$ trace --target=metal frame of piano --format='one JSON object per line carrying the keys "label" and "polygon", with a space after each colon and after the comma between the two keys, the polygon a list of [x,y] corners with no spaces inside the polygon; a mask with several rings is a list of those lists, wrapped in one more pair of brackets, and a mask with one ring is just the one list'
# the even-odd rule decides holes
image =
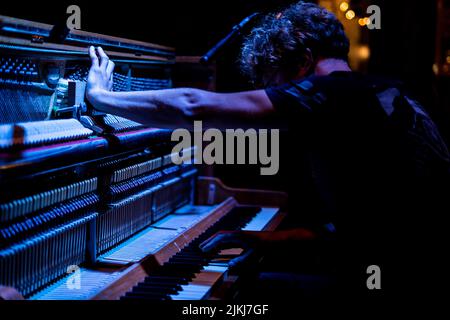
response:
{"label": "metal frame of piano", "polygon": [[[186,209],[195,211],[202,207],[207,207],[207,214],[203,215],[200,220],[187,227],[181,226],[176,230],[168,230],[168,237],[157,247],[149,245],[147,249],[140,249],[141,253],[146,252],[144,257],[140,257],[137,262],[123,262],[112,259],[110,261],[84,267],[80,274],[80,279],[94,276],[96,282],[99,278],[103,279],[96,284],[92,284],[88,291],[80,293],[72,288],[66,286],[74,280],[70,278],[76,275],[67,275],[56,282],[28,297],[34,300],[51,300],[55,299],[68,300],[78,299],[103,300],[118,300],[127,292],[166,262],[174,255],[216,221],[225,216],[235,207],[241,205],[253,205],[264,206],[261,216],[252,220],[255,225],[245,230],[275,230],[284,218],[285,214],[281,208],[285,206],[287,199],[286,193],[260,190],[227,188],[220,180],[210,177],[198,177],[196,184],[196,205]],[[222,299],[230,294],[230,289],[239,278],[238,274],[229,274],[227,270],[207,270],[198,274],[193,282],[207,288],[201,299]],[[146,232],[154,230],[149,226],[119,248],[126,251],[128,246],[136,246],[136,243],[148,244],[148,239],[143,239]],[[0,297],[7,299],[24,299],[14,288],[0,287]],[[170,223],[171,219],[178,219],[177,214],[166,216],[165,221]],[[233,254],[240,254],[239,250]],[[195,219],[195,213],[191,216]]]}
{"label": "metal frame of piano", "polygon": [[[83,95],[75,90],[86,75],[78,71],[89,66],[86,44],[101,45],[116,63],[121,83],[115,90],[132,90],[155,89],[171,86],[170,72],[175,60],[174,49],[163,46],[75,30],[70,32],[64,43],[52,43],[47,41],[53,26],[8,17],[0,16],[0,90],[41,90],[53,92],[54,99],[61,80],[70,76],[67,92],[60,100],[69,102],[53,108],[45,117],[0,125],[0,258],[9,256],[8,246],[25,241],[20,236],[45,239],[47,230],[61,230],[72,224],[75,231],[83,220],[82,238],[78,261],[82,262],[81,275],[93,280],[88,292],[77,295],[75,290],[65,288],[75,275],[58,271],[55,277],[38,285],[33,284],[39,277],[24,278],[23,287],[30,288],[25,296],[32,299],[118,299],[192,241],[235,208],[245,204],[264,208],[246,226],[253,230],[274,230],[285,214],[280,210],[286,205],[287,195],[279,192],[227,188],[216,178],[200,177],[192,165],[172,166],[170,131],[143,127],[139,124],[111,116],[84,114],[82,110]],[[234,278],[222,264],[219,269],[213,268],[202,273],[197,281],[206,288],[199,298],[221,298],[220,286],[229,287]],[[0,298],[24,298],[13,289],[0,286]],[[47,135],[63,135],[69,125],[82,134],[54,139],[41,139]],[[120,226],[110,227],[117,220],[126,222],[127,230],[123,231]],[[186,150],[183,156],[190,157],[195,150]],[[111,233],[103,239],[103,227]],[[39,263],[45,262],[44,248]],[[17,266],[19,271],[27,272],[23,266]],[[74,241],[69,248],[77,248]],[[3,115],[8,119],[8,114],[4,110]]]}
{"label": "metal frame of piano", "polygon": [[[281,222],[285,214],[278,207],[287,199],[285,194],[276,192],[226,188],[218,179],[207,177],[199,177],[197,184],[199,194],[202,194],[208,190],[215,189],[218,194],[209,197],[210,201],[213,197],[219,204],[211,208],[206,216],[195,224],[176,234],[154,251],[138,262],[113,268],[96,268],[95,270],[103,274],[120,273],[120,275],[113,278],[101,287],[96,293],[91,295],[88,299],[97,300],[118,300],[135,285],[143,280],[172,256],[179,251],[193,239],[219,219],[227,214],[234,207],[244,204],[254,204],[262,202],[273,210],[267,215],[261,214],[261,225],[251,230],[274,230]],[[194,282],[209,288],[201,299],[221,299],[224,294],[224,288],[228,288],[237,280],[238,276],[227,272],[207,271],[198,274]],[[202,198],[198,198],[198,206],[205,205]],[[240,204],[234,199],[240,198]],[[267,200],[271,198],[275,200]]]}

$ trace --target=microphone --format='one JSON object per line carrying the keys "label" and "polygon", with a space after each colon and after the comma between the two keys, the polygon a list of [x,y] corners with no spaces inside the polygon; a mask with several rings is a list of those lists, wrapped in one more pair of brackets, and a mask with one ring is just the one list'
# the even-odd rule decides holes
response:
{"label": "microphone", "polygon": [[50,42],[61,44],[65,41],[70,32],[70,30],[67,26],[66,19],[64,15],[58,15],[56,21],[55,25],[52,28],[49,33],[48,40]]}
{"label": "microphone", "polygon": [[54,25],[49,34],[48,41],[60,44],[62,44],[70,33],[70,29],[66,26],[65,22],[63,23],[59,23],[55,25]]}
{"label": "microphone", "polygon": [[238,24],[233,27],[231,32],[225,37],[221,40],[203,56],[201,57],[200,62],[205,65],[211,62],[219,51],[229,43],[231,43],[235,38],[241,34],[242,29],[254,19],[260,15],[260,13],[254,13],[247,17]]}

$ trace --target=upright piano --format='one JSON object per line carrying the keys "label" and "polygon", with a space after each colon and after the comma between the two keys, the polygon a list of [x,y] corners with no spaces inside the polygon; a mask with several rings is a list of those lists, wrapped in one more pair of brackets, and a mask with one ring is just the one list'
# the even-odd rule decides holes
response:
{"label": "upright piano", "polygon": [[191,147],[176,155],[172,154],[171,131],[146,127],[131,120],[108,114],[96,114],[87,108],[84,99],[84,88],[90,64],[87,52],[88,45],[102,46],[116,65],[113,91],[157,90],[172,87],[172,72],[175,62],[175,49],[159,45],[71,29],[61,42],[52,39],[53,26],[0,15],[0,299],[58,300],[113,299],[221,299],[227,294],[222,288],[230,288],[239,275],[230,273],[226,262],[240,250],[207,254],[202,253],[197,245],[219,230],[274,230],[285,214],[281,210],[286,201],[286,194],[279,192],[228,188],[214,177],[200,176],[198,168],[191,164],[173,165],[172,156],[190,159],[197,150]]}

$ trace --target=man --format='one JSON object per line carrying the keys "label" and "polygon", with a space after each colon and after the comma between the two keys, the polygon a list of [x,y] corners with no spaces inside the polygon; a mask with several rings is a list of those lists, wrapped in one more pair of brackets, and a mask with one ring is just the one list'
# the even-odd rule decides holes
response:
{"label": "man", "polygon": [[[300,2],[275,15],[270,15],[249,35],[243,46],[241,59],[243,71],[249,75],[259,90],[224,94],[186,88],[138,92],[111,92],[114,65],[101,48],[90,48],[92,63],[87,85],[87,98],[96,110],[125,117],[150,126],[164,128],[191,128],[195,120],[203,120],[203,126],[222,129],[246,126],[276,126],[274,119],[281,120],[290,132],[292,150],[302,150],[302,156],[290,156],[289,174],[293,185],[290,190],[290,214],[293,218],[290,229],[271,232],[223,232],[203,244],[204,251],[236,245],[253,248],[288,248],[292,258],[311,248],[318,252],[326,273],[337,275],[339,285],[366,290],[367,268],[374,264],[386,272],[387,286],[400,287],[408,280],[406,275],[402,276],[402,270],[421,270],[413,264],[412,255],[419,255],[421,261],[437,258],[433,251],[424,248],[424,241],[430,241],[435,234],[427,232],[436,226],[435,222],[448,184],[449,154],[432,121],[419,105],[404,94],[401,84],[353,73],[347,62],[349,43],[341,24],[333,14],[314,4]],[[303,263],[308,264],[309,255],[303,257]],[[241,262],[244,256],[232,262]]]}

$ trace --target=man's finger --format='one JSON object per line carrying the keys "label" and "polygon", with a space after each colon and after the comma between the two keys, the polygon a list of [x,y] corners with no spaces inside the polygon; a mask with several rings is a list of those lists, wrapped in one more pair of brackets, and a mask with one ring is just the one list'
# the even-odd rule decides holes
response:
{"label": "man's finger", "polygon": [[229,261],[228,264],[229,267],[235,269],[235,270],[243,267],[250,257],[253,253],[253,250],[250,249],[245,252],[237,257]]}
{"label": "man's finger", "polygon": [[99,66],[99,59],[98,59],[96,51],[94,47],[92,46],[90,46],[89,49],[89,55],[91,59],[92,65],[93,65],[97,67]]}
{"label": "man's finger", "polygon": [[220,234],[216,234],[214,235],[203,242],[199,245],[199,248],[204,252],[209,252],[213,250],[217,247],[220,242],[222,238],[222,235]]}
{"label": "man's finger", "polygon": [[98,47],[97,50],[98,53],[100,58],[100,66],[101,68],[106,70],[107,67],[109,62],[109,58],[101,47]]}
{"label": "man's finger", "polygon": [[202,243],[199,247],[203,252],[209,252],[215,250],[240,247],[240,248],[245,247],[245,245],[237,234],[233,233],[220,233],[211,237]]}
{"label": "man's finger", "polygon": [[115,65],[113,61],[109,61],[107,66],[106,70],[108,77],[111,77],[114,69],[115,67]]}

